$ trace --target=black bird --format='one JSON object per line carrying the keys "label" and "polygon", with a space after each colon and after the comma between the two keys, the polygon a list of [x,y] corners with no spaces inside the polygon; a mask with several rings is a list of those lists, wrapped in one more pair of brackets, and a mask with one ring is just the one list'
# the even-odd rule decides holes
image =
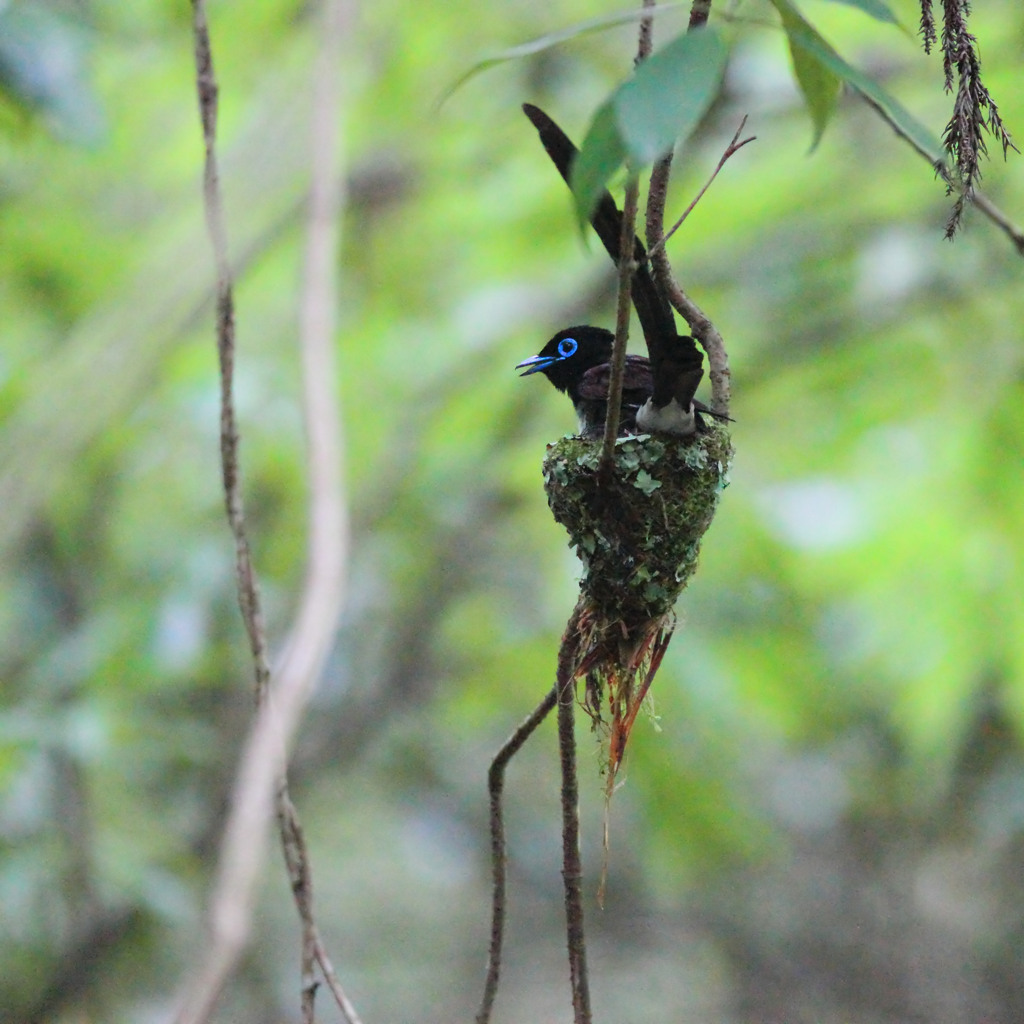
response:
{"label": "black bird", "polygon": [[[672,305],[654,280],[644,245],[634,236],[631,296],[652,360],[627,355],[619,433],[656,430],[685,436],[702,427],[701,412],[719,416],[693,398],[703,374],[702,355],[693,338],[677,333]],[[579,415],[581,432],[585,437],[603,434],[610,370],[606,365],[611,357],[613,337],[609,331],[592,327],[573,327],[556,335],[538,356],[519,365],[526,373],[544,372],[555,386],[569,394]],[[548,115],[529,103],[522,108],[537,130],[543,146],[566,182],[570,182],[572,165],[579,154],[574,144]],[[614,263],[618,266],[621,251],[622,217],[611,195],[605,190],[590,217],[591,224]]]}
{"label": "black bird", "polygon": [[[692,337],[680,336],[663,356],[660,378],[667,383],[656,393],[651,362],[645,357],[627,354],[624,370],[619,436],[640,432],[659,431],[682,435],[692,434],[701,427],[700,413],[719,416],[703,404],[690,398],[703,374],[700,354]],[[523,361],[516,368],[524,371],[521,376],[542,372],[558,390],[567,393],[576,410],[581,437],[592,438],[602,437],[605,423],[614,334],[605,329],[582,324],[559,331],[537,355]]]}

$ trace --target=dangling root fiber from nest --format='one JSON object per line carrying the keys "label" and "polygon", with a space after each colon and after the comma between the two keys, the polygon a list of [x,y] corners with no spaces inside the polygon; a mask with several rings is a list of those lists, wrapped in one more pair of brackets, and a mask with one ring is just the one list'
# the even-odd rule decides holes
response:
{"label": "dangling root fiber from nest", "polygon": [[642,435],[619,439],[610,473],[599,469],[600,444],[569,436],[549,446],[544,463],[545,488],[553,515],[566,529],[583,567],[577,611],[573,658],[575,679],[585,678],[584,706],[598,727],[607,728],[608,795],[612,792],[633,724],[647,695],[675,629],[674,604],[696,568],[701,538],[712,521],[720,493],[727,484],[732,448],[727,430],[715,422],[687,439],[660,435]]}
{"label": "dangling root fiber from nest", "polygon": [[[596,616],[592,605],[585,604],[580,613],[580,651],[586,651],[577,668],[576,678],[585,678],[584,706],[596,725],[608,725],[607,763],[609,795],[623,758],[627,739],[673,634],[676,620],[671,612],[644,625],[639,636],[629,639],[602,636],[608,626]],[[605,723],[602,706],[606,704],[611,720]]]}

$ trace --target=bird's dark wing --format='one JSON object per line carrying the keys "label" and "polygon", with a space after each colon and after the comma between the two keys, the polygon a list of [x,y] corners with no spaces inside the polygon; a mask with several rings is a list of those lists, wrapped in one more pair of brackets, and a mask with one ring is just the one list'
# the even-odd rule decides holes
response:
{"label": "bird's dark wing", "polygon": [[[603,363],[591,368],[585,372],[577,385],[575,403],[582,423],[586,424],[584,431],[585,436],[599,436],[605,421],[611,372],[611,363]],[[636,417],[638,409],[645,403],[652,393],[653,385],[650,362],[645,356],[627,355],[624,368],[622,398],[620,409],[619,436],[636,432]]]}
{"label": "bird's dark wing", "polygon": [[[653,393],[653,383],[651,364],[647,358],[635,355],[627,355],[623,377],[623,405],[632,404],[642,404]],[[578,393],[581,398],[589,400],[607,400],[610,381],[611,367],[609,363],[604,363],[585,371],[578,387]]]}
{"label": "bird's dark wing", "polygon": [[653,386],[652,366],[649,360],[645,357],[633,355],[627,355],[623,375],[623,391],[624,401],[633,401],[643,402],[652,394]]}

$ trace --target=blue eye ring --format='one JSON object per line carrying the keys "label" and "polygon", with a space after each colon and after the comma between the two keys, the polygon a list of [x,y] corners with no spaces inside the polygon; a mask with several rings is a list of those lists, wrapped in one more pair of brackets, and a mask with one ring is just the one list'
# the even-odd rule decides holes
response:
{"label": "blue eye ring", "polygon": [[559,359],[566,359],[574,355],[578,347],[577,341],[570,337],[561,340],[558,345]]}

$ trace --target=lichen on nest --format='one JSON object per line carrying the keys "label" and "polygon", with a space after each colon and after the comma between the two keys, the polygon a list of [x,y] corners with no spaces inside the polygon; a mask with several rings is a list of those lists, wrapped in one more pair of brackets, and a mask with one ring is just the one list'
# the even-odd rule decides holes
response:
{"label": "lichen on nest", "polygon": [[679,439],[666,434],[630,436],[617,440],[613,468],[606,480],[599,475],[601,443],[568,436],[549,446],[543,466],[546,493],[554,518],[565,527],[584,568],[581,590],[608,620],[621,620],[628,632],[632,626],[669,612],[695,569],[701,539],[713,517],[719,495],[727,483],[732,449],[727,429],[715,423],[693,436]]}
{"label": "lichen on nest", "polygon": [[617,440],[610,473],[600,473],[601,442],[569,436],[549,445],[543,466],[545,489],[554,518],[565,527],[583,566],[574,647],[574,678],[586,677],[586,706],[596,724],[605,724],[603,709],[609,709],[609,787],[613,783],[630,731],[676,625],[672,608],[696,568],[701,539],[713,519],[719,497],[726,484],[733,450],[727,429],[716,422],[687,438],[660,434],[630,436]]}

